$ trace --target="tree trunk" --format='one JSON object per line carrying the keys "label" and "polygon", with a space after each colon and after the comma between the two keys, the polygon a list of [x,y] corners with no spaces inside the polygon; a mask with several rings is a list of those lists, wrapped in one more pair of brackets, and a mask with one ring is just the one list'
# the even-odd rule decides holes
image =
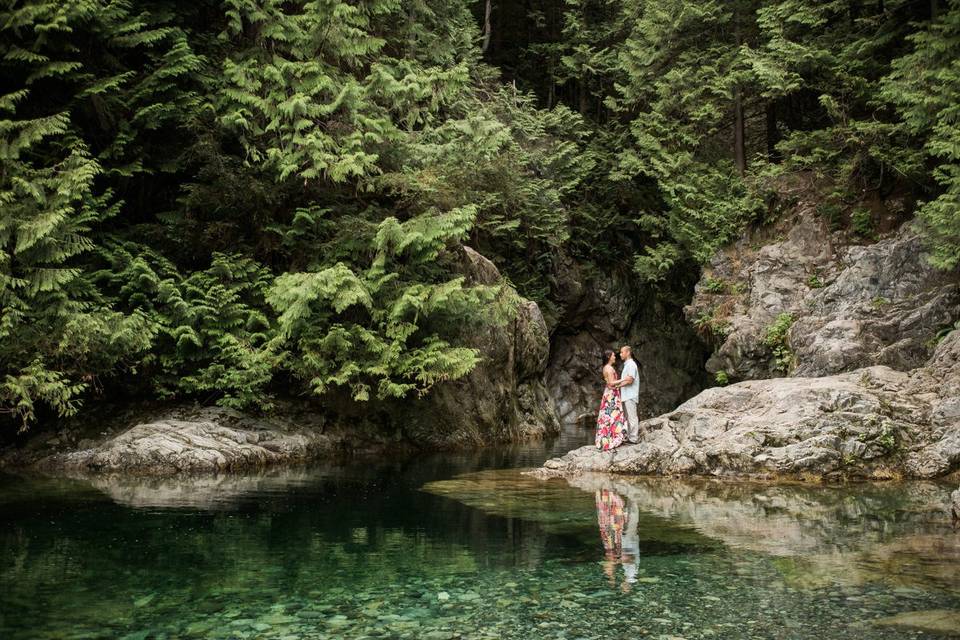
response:
{"label": "tree trunk", "polygon": [[777,125],[777,115],[776,102],[772,100],[765,106],[766,126],[766,137],[767,155],[769,160],[776,163],[780,162],[782,158],[776,148],[776,144],[780,141],[779,131]]}
{"label": "tree trunk", "polygon": [[486,0],[485,7],[485,13],[483,37],[481,50],[484,55],[489,47],[491,36],[491,22],[492,0]]}
{"label": "tree trunk", "polygon": [[735,112],[734,135],[734,152],[736,165],[741,174],[745,173],[746,169],[745,135],[744,126],[744,115],[741,91],[739,87],[734,88],[734,108]]}
{"label": "tree trunk", "polygon": [[[734,87],[734,151],[735,163],[742,176],[746,170],[745,129],[742,88],[738,85]],[[735,41],[738,49],[742,43],[738,13],[735,11],[733,17]]]}

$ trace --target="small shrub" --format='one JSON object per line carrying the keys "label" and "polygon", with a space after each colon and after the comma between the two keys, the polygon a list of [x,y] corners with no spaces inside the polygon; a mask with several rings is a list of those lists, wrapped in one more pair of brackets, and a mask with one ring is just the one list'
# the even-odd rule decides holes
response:
{"label": "small shrub", "polygon": [[842,208],[835,202],[827,201],[817,205],[816,212],[825,219],[831,230],[835,231],[840,229],[842,221]]}
{"label": "small shrub", "polygon": [[934,336],[928,344],[931,348],[936,346],[938,344],[950,333],[955,330],[960,330],[960,320],[958,320],[954,323],[946,326],[937,331]]}
{"label": "small shrub", "polygon": [[730,323],[726,321],[715,318],[716,309],[711,309],[707,311],[701,311],[693,321],[694,326],[704,337],[714,337],[723,339],[729,334],[730,328]]}
{"label": "small shrub", "polygon": [[851,227],[855,234],[863,238],[874,239],[876,236],[874,225],[873,216],[870,210],[864,207],[858,207],[851,213]]}
{"label": "small shrub", "polygon": [[815,274],[810,275],[807,282],[808,286],[812,289],[816,289],[821,288],[825,286],[823,282],[817,273],[813,273]]}
{"label": "small shrub", "polygon": [[725,293],[726,288],[726,284],[724,280],[720,278],[714,278],[711,276],[707,276],[704,281],[703,287],[706,292],[717,294]]}
{"label": "small shrub", "polygon": [[715,377],[715,381],[717,385],[721,386],[725,386],[730,383],[729,377],[726,372],[721,370],[721,371],[716,372]]}
{"label": "small shrub", "polygon": [[892,452],[896,447],[896,436],[894,428],[890,424],[885,424],[882,429],[880,435],[876,438],[876,443],[888,453]]}
{"label": "small shrub", "polygon": [[774,369],[785,374],[789,372],[793,359],[793,354],[787,343],[787,334],[795,319],[790,313],[781,313],[773,323],[767,327],[764,340],[765,345],[771,349],[774,359]]}

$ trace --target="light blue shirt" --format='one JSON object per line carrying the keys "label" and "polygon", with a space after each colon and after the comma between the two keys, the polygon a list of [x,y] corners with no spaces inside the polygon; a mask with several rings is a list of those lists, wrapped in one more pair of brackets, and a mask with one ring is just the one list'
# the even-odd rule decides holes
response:
{"label": "light blue shirt", "polygon": [[621,401],[632,400],[638,400],[639,395],[640,384],[637,363],[631,358],[624,363],[624,367],[620,378],[625,378],[629,376],[633,376],[633,383],[621,387]]}

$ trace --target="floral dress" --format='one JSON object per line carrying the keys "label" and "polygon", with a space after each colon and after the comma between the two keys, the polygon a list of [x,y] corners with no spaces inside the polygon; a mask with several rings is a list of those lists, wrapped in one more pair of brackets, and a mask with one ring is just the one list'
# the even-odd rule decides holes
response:
{"label": "floral dress", "polygon": [[626,422],[620,395],[620,389],[615,389],[605,386],[597,421],[595,440],[596,447],[601,450],[609,450],[617,447],[624,441],[626,433]]}

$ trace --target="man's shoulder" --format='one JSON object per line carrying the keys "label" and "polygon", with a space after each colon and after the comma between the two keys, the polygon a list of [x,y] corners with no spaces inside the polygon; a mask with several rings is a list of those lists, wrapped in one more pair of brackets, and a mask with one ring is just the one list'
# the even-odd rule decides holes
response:
{"label": "man's shoulder", "polygon": [[630,371],[636,372],[637,368],[636,361],[632,358],[626,362],[624,370],[625,372]]}

